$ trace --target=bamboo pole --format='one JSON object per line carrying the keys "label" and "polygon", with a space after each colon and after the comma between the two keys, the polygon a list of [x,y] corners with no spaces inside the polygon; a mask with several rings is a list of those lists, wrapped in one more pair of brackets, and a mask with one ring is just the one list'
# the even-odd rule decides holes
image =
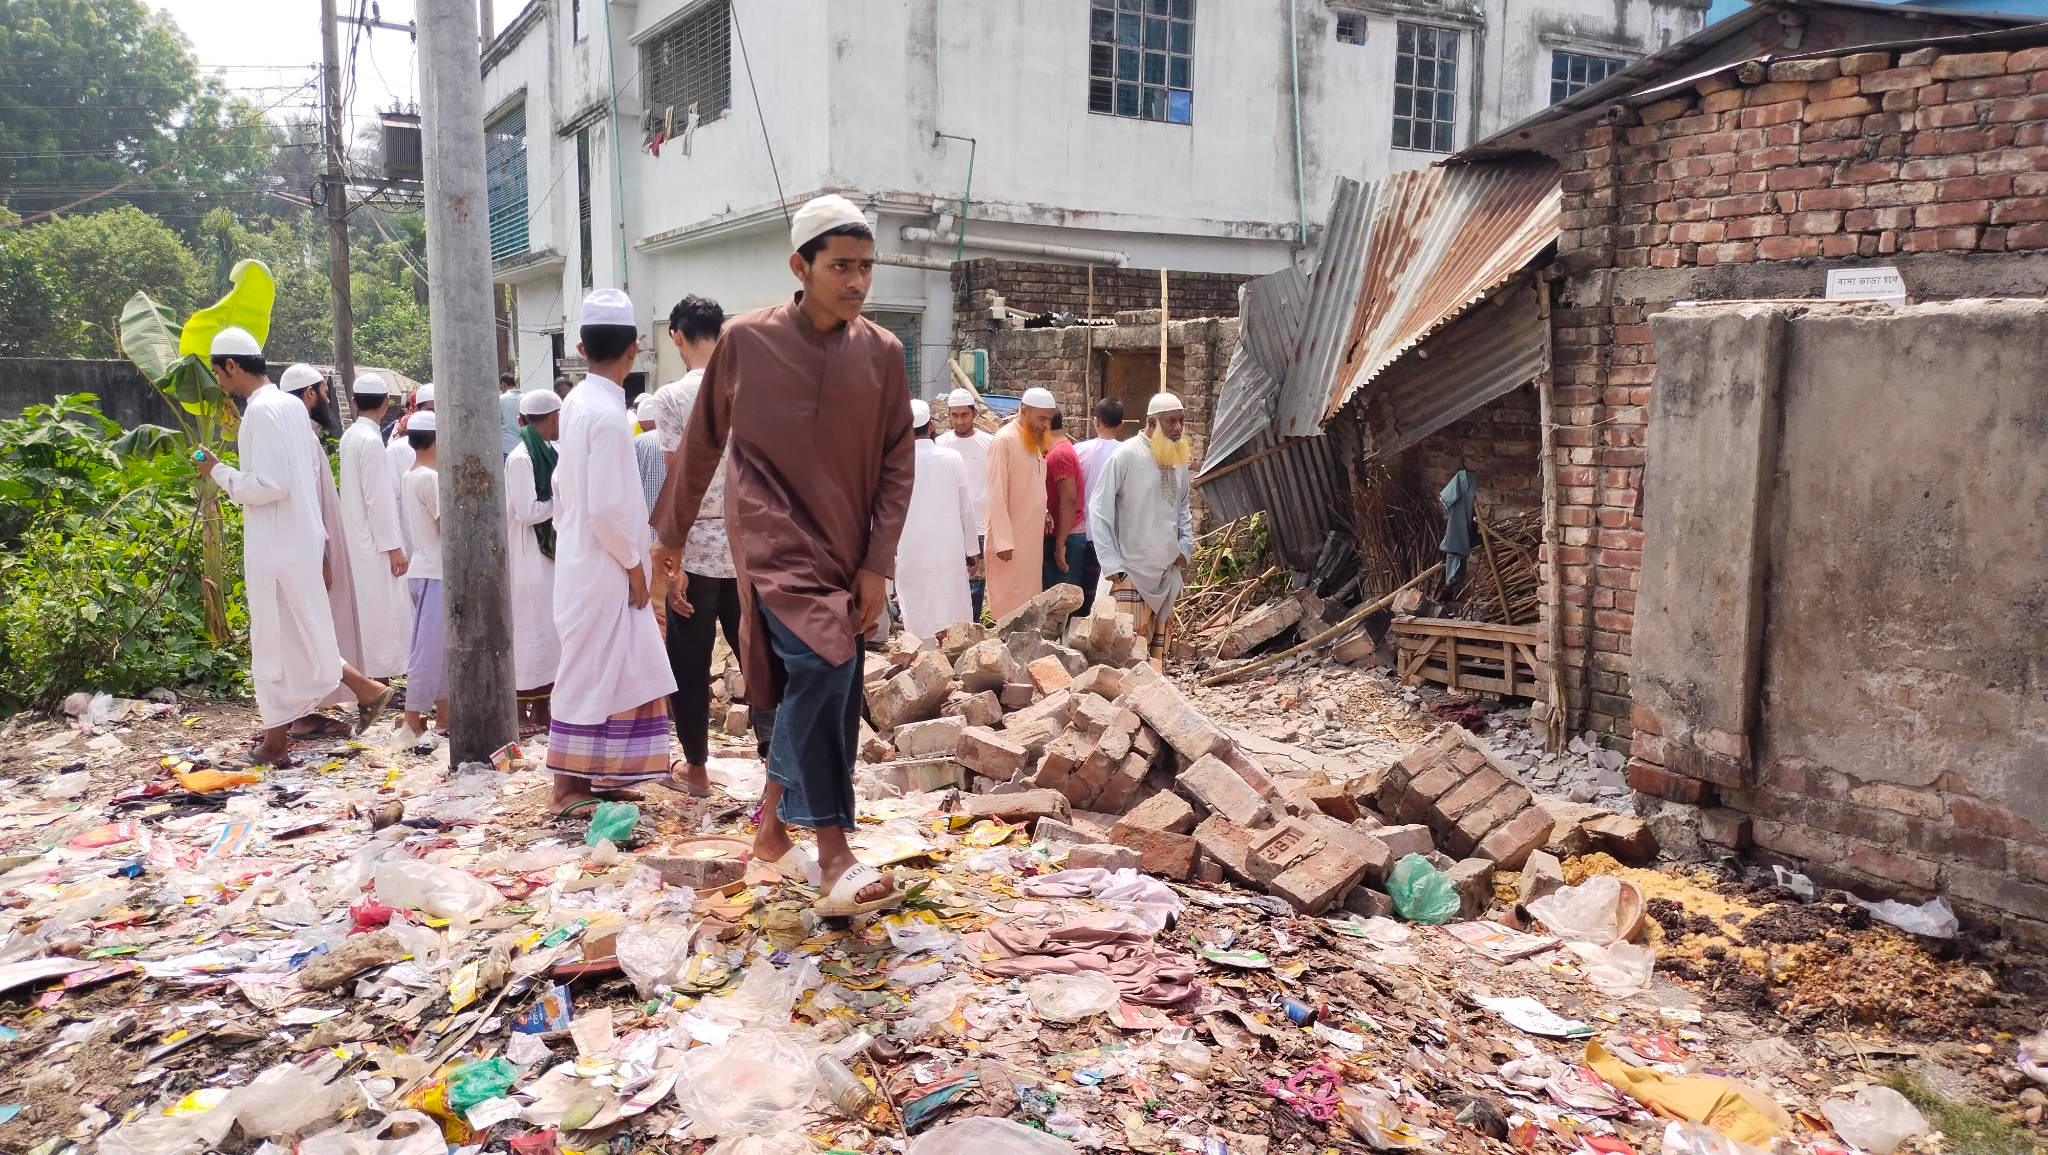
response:
{"label": "bamboo pole", "polygon": [[1159,271],[1160,281],[1159,373],[1158,393],[1168,393],[1168,270],[1163,266]]}
{"label": "bamboo pole", "polygon": [[1223,684],[1277,664],[1291,657],[1337,639],[1350,631],[1372,614],[1391,605],[1397,596],[1442,571],[1443,563],[1439,561],[1415,576],[1395,590],[1361,607],[1335,625],[1311,638],[1288,649],[1207,677],[1199,684],[1205,687]]}
{"label": "bamboo pole", "polygon": [[1549,658],[1546,680],[1550,709],[1544,729],[1546,749],[1554,752],[1562,748],[1569,725],[1560,672],[1564,660],[1562,619],[1564,609],[1558,531],[1559,499],[1557,477],[1552,370],[1549,351],[1550,283],[1538,278],[1539,311],[1545,321],[1545,342],[1537,378],[1543,511],[1541,530],[1541,552],[1547,553],[1548,567],[1545,577],[1547,612],[1542,615]]}
{"label": "bamboo pole", "polygon": [[1502,615],[1508,625],[1516,624],[1513,609],[1503,582],[1492,546],[1492,531],[1485,521],[1475,516],[1474,520],[1479,529],[1482,549],[1495,590],[1499,599]]}

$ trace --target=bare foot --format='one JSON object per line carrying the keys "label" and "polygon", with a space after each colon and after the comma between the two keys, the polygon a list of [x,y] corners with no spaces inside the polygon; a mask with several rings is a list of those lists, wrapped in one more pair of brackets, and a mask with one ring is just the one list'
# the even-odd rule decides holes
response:
{"label": "bare foot", "polygon": [[752,861],[768,865],[777,863],[794,848],[794,842],[779,824],[763,822],[753,841],[751,856]]}
{"label": "bare foot", "polygon": [[570,807],[582,804],[601,801],[597,796],[579,786],[571,786],[565,787],[558,784],[550,792],[550,807],[558,814]]}

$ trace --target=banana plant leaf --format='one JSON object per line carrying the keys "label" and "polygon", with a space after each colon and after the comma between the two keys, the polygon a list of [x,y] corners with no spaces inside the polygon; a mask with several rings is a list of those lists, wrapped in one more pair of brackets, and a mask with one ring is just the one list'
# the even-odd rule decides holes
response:
{"label": "banana plant leaf", "polygon": [[111,447],[117,454],[126,457],[152,457],[164,452],[178,450],[186,439],[181,432],[153,424],[141,424],[130,430],[112,442]]}
{"label": "banana plant leaf", "polygon": [[118,341],[123,352],[151,382],[160,382],[172,369],[179,359],[180,328],[167,308],[154,302],[145,292],[138,291],[127,302],[118,321]]}
{"label": "banana plant leaf", "polygon": [[231,289],[218,302],[196,312],[185,322],[178,346],[179,354],[204,358],[209,355],[214,337],[225,328],[238,327],[247,330],[260,344],[267,340],[275,294],[275,281],[268,267],[259,260],[245,259],[236,263],[230,273]]}

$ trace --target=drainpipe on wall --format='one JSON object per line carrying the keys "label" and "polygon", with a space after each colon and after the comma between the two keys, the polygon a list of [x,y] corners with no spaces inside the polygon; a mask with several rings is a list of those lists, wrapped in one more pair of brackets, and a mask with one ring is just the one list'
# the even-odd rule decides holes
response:
{"label": "drainpipe on wall", "polygon": [[1288,6],[1288,26],[1296,188],[1297,192],[1298,248],[1307,248],[1305,181],[1304,169],[1299,57],[1296,27],[1298,0],[1285,0]]}
{"label": "drainpipe on wall", "polygon": [[627,234],[623,203],[623,182],[622,151],[619,138],[618,103],[618,88],[616,74],[616,46],[611,23],[611,0],[603,0],[608,79],[608,118],[613,158],[614,209],[617,237],[619,286],[622,291],[631,288],[627,265]]}
{"label": "drainpipe on wall", "polygon": [[958,135],[934,131],[934,144],[940,139],[962,140],[970,144],[970,157],[959,212],[959,238],[956,250],[955,261],[963,260],[968,224],[968,214],[970,206],[972,179],[978,145],[974,137]]}

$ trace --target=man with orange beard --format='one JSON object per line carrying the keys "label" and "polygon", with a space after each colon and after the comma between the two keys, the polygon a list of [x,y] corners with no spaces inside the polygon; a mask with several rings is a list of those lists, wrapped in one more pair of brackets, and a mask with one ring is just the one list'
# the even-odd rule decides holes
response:
{"label": "man with orange beard", "polygon": [[1047,499],[1045,481],[1045,457],[1050,445],[1050,422],[1057,403],[1048,389],[1033,387],[1023,393],[1019,415],[996,434],[987,451],[986,525],[983,552],[988,612],[997,620],[1026,603],[1043,589],[1043,561]]}
{"label": "man with orange beard", "polygon": [[1166,655],[1174,604],[1183,589],[1184,571],[1194,551],[1189,494],[1190,448],[1185,440],[1183,404],[1175,395],[1161,392],[1150,399],[1144,432],[1122,443],[1110,456],[1089,499],[1090,534],[1118,611],[1131,615],[1137,636],[1145,641],[1155,666],[1161,665]]}

